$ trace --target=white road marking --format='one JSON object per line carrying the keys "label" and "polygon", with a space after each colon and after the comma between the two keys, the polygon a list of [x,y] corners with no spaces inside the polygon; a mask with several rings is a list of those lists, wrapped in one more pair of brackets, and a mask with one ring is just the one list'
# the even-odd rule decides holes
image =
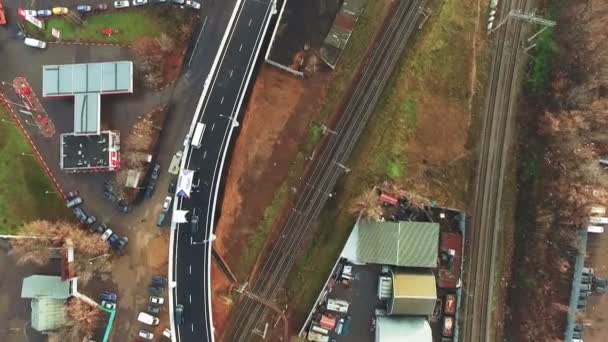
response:
{"label": "white road marking", "polygon": [[207,151],[205,150],[203,154],[203,159],[207,158],[206,157]]}
{"label": "white road marking", "polygon": [[243,45],[241,44],[239,48],[239,52],[241,52]]}
{"label": "white road marking", "polygon": [[222,97],[220,103],[221,104],[223,104],[224,100],[224,97]]}
{"label": "white road marking", "polygon": [[192,267],[193,266],[189,265],[189,274],[192,274]]}
{"label": "white road marking", "polygon": [[248,25],[250,27],[252,23],[252,19],[250,19]]}
{"label": "white road marking", "polygon": [[230,79],[233,75],[233,71],[231,68],[230,73]]}
{"label": "white road marking", "polygon": [[192,302],[192,298],[190,293],[189,295],[189,302],[191,305]]}
{"label": "white road marking", "polygon": [[211,131],[213,131],[215,126],[215,123],[213,123],[211,127]]}
{"label": "white road marking", "polygon": [[191,331],[194,332],[194,325],[192,322],[191,327]]}
{"label": "white road marking", "polygon": [[189,67],[190,65],[190,64],[194,55],[195,55],[197,46],[200,40],[200,37],[202,33],[204,30],[208,17],[206,15],[204,21],[203,26],[202,26],[196,41],[195,46],[192,51],[188,64]]}

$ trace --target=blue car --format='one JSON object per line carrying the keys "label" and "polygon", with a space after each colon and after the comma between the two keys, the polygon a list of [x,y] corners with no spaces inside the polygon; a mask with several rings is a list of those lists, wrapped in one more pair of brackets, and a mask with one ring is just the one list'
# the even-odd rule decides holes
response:
{"label": "blue car", "polygon": [[92,7],[88,5],[80,5],[76,7],[76,10],[80,13],[88,13],[92,11]]}
{"label": "blue car", "polygon": [[116,303],[117,299],[117,297],[116,293],[111,292],[107,291],[105,291],[101,293],[99,297],[102,300],[104,300],[109,302]]}

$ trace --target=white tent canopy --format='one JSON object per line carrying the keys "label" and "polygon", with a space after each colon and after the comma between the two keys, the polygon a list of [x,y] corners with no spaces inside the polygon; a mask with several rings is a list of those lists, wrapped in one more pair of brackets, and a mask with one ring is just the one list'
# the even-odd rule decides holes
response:
{"label": "white tent canopy", "polygon": [[189,198],[191,193],[193,179],[195,171],[186,169],[185,168],[179,176],[176,193],[178,197],[184,198]]}
{"label": "white tent canopy", "polygon": [[173,211],[172,221],[176,223],[187,223],[188,221],[186,217],[186,216],[189,211],[187,210],[177,210]]}

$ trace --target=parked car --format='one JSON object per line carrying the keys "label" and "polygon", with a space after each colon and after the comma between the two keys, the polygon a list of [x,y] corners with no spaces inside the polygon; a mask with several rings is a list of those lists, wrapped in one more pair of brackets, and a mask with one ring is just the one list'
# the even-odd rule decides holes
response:
{"label": "parked car", "polygon": [[117,0],[119,1],[114,1],[113,6],[118,9],[122,8],[126,8],[130,7],[130,4],[128,0]]}
{"label": "parked car", "polygon": [[451,337],[453,336],[454,324],[454,318],[450,316],[444,316],[443,320],[442,331],[442,335],[446,337]]}
{"label": "parked car", "polygon": [[172,195],[175,194],[176,188],[176,182],[174,178],[169,184],[168,189],[168,193]]}
{"label": "parked car", "polygon": [[118,245],[119,237],[117,234],[113,233],[114,234],[111,234],[107,240],[107,242],[111,248],[112,248],[116,249],[117,243]]}
{"label": "parked car", "polygon": [[96,217],[92,215],[88,217],[84,223],[90,227],[96,222]]}
{"label": "parked car", "polygon": [[139,6],[147,4],[148,0],[133,0],[132,3],[133,6]]}
{"label": "parked car", "polygon": [[39,18],[49,17],[53,14],[51,10],[47,9],[37,10],[37,15],[35,15]]}
{"label": "parked car", "polygon": [[74,198],[79,196],[79,192],[78,190],[74,190],[69,192],[65,195],[65,200],[70,200]]}
{"label": "parked car", "polygon": [[158,216],[157,219],[156,223],[157,227],[161,227],[165,224],[164,223],[166,217],[166,213],[161,211]]}
{"label": "parked car", "polygon": [[109,5],[101,3],[103,4],[99,4],[96,6],[96,10],[101,11],[107,10]]}
{"label": "parked car", "polygon": [[37,11],[35,10],[23,10],[24,15],[29,15],[35,17],[37,16]]}
{"label": "parked car", "polygon": [[87,13],[92,12],[92,6],[88,5],[78,5],[76,8],[76,10],[80,13]]}
{"label": "parked car", "polygon": [[138,321],[151,326],[155,326],[159,324],[159,318],[144,312],[140,312],[138,316]]}
{"label": "parked car", "polygon": [[24,39],[24,44],[28,46],[33,47],[40,49],[46,49],[47,47],[47,43],[43,41],[36,39],[28,37]]}
{"label": "parked car", "polygon": [[102,235],[102,237],[101,237],[103,241],[107,241],[110,237],[111,236],[113,235],[113,231],[112,230],[108,228]]}
{"label": "parked car", "polygon": [[182,5],[185,3],[185,0],[171,0],[171,2],[175,4]]}
{"label": "parked car", "polygon": [[165,328],[163,331],[162,335],[168,338],[171,338],[172,336],[171,330],[169,328]]}
{"label": "parked car", "polygon": [[116,197],[113,192],[107,189],[105,189],[103,193],[103,197],[109,201],[113,203],[116,203]]}
{"label": "parked car", "polygon": [[153,286],[161,287],[163,288],[167,286],[168,282],[167,278],[166,278],[162,276],[154,276],[151,281],[151,284],[155,285]]}
{"label": "parked car", "polygon": [[[79,205],[83,203],[83,199],[81,197],[77,196],[78,197],[75,197],[66,201],[66,204],[67,208],[71,208]],[[26,40],[28,39],[27,37]]]}
{"label": "parked car", "polygon": [[147,311],[149,314],[156,315],[160,314],[161,310],[161,306],[153,305],[148,305]]}
{"label": "parked car", "polygon": [[595,286],[603,287],[607,287],[608,285],[608,279],[596,277],[594,275],[593,280],[593,282]]}
{"label": "parked car", "polygon": [[164,211],[168,211],[170,207],[173,197],[169,196],[166,196],[163,202],[162,206],[162,210]]}
{"label": "parked car", "polygon": [[132,211],[132,209],[128,202],[126,200],[122,199],[119,200],[117,205],[120,212],[124,213],[128,213]]}
{"label": "parked car", "polygon": [[186,0],[185,2],[185,6],[188,7],[198,10],[201,8],[201,4],[195,1],[190,0]]}
{"label": "parked car", "polygon": [[452,315],[455,313],[456,309],[456,296],[453,294],[447,294],[445,297],[444,310],[444,314]]}
{"label": "parked car", "polygon": [[115,310],[116,308],[116,304],[114,303],[109,302],[105,301],[102,301],[101,304],[104,308],[111,310]]}
{"label": "parked car", "polygon": [[152,3],[158,3],[162,4],[167,2],[167,0],[151,0]]}
{"label": "parked car", "polygon": [[69,11],[70,10],[66,7],[55,7],[53,8],[52,9],[52,13],[55,15],[63,15],[68,13]]}
{"label": "parked car", "polygon": [[125,236],[122,237],[118,239],[118,240],[113,247],[114,248],[120,253],[122,254],[126,248],[126,247],[128,243],[128,238]]}
{"label": "parked car", "polygon": [[84,211],[84,210],[79,207],[77,207],[73,209],[73,213],[78,221],[82,224],[83,224],[87,221],[88,217],[88,216]]}
{"label": "parked car", "polygon": [[140,330],[138,333],[138,337],[142,338],[149,341],[153,340],[154,336],[154,334],[145,330]]}
{"label": "parked car", "polygon": [[191,234],[194,234],[198,232],[199,228],[199,208],[194,207],[193,212],[190,221],[191,230]]}
{"label": "parked car", "polygon": [[162,296],[163,291],[162,288],[154,286],[149,286],[148,288],[148,292],[150,295],[157,296]]}
{"label": "parked car", "polygon": [[184,308],[182,304],[177,304],[175,307],[174,313],[174,317],[176,324],[180,325],[183,321],[183,314]]}
{"label": "parked car", "polygon": [[116,293],[108,291],[103,291],[99,296],[100,299],[106,301],[115,303],[117,301],[117,297]]}
{"label": "parked car", "polygon": [[157,305],[162,305],[164,302],[164,298],[162,297],[154,296],[150,296],[149,299],[149,303]]}
{"label": "parked car", "polygon": [[100,224],[94,225],[91,229],[92,231],[96,233],[103,234],[108,228],[106,224],[102,223]]}

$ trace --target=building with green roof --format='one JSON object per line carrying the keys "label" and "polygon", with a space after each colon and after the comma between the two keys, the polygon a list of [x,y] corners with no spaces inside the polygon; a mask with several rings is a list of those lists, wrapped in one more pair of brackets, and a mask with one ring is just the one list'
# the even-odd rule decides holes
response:
{"label": "building with green roof", "polygon": [[62,281],[60,276],[33,275],[23,279],[21,297],[31,299],[31,324],[32,328],[40,332],[47,332],[59,329],[66,323],[66,318],[64,308],[65,303],[71,295],[70,281]]}
{"label": "building with green roof", "polygon": [[376,264],[417,268],[436,268],[439,242],[439,224],[430,222],[383,222],[368,220],[359,220],[355,225],[346,243],[342,256],[356,264]]}

